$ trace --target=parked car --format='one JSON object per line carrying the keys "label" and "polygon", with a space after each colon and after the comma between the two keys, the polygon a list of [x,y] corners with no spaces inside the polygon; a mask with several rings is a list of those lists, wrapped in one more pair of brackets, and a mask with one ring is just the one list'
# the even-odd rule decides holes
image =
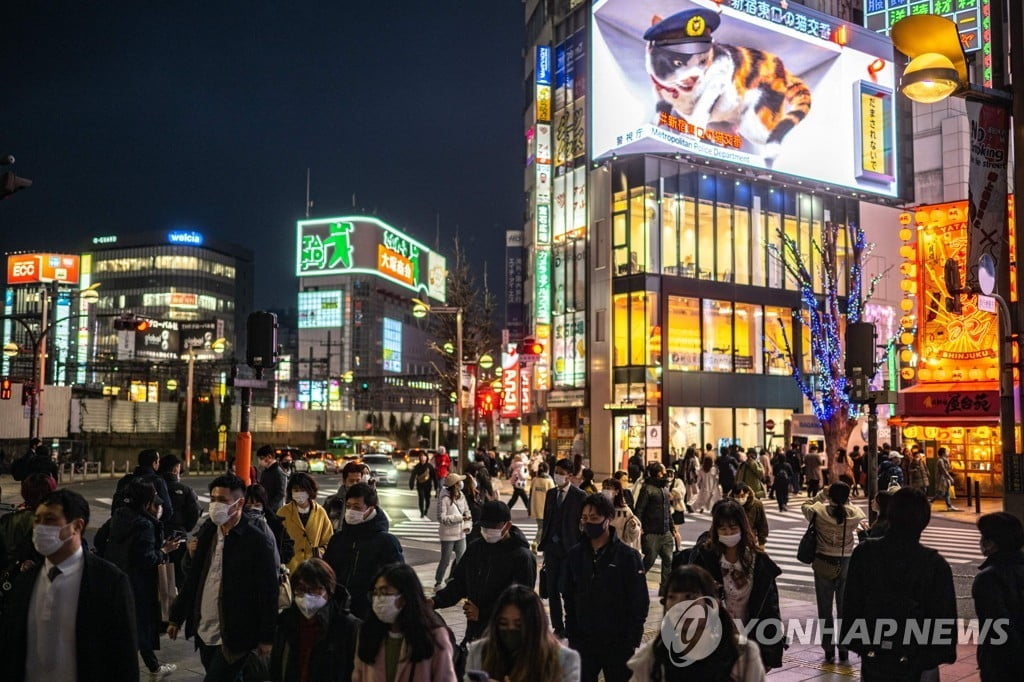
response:
{"label": "parked car", "polygon": [[328,474],[336,474],[340,471],[338,465],[332,454],[321,450],[312,450],[306,452],[304,456],[305,460],[308,464],[308,471],[311,473]]}
{"label": "parked car", "polygon": [[371,479],[375,480],[378,486],[397,486],[399,481],[399,472],[393,460],[391,455],[379,453],[370,453],[362,455],[361,459],[362,463],[369,467],[371,474]]}

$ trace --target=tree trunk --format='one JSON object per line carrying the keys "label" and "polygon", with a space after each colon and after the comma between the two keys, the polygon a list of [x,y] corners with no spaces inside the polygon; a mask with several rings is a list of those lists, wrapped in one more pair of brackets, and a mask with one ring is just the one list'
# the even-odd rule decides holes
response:
{"label": "tree trunk", "polygon": [[835,411],[831,418],[827,420],[821,420],[820,424],[824,435],[826,456],[830,482],[836,481],[838,477],[835,470],[835,456],[838,448],[846,448],[851,434],[857,423],[857,419],[850,417],[848,408],[844,407]]}

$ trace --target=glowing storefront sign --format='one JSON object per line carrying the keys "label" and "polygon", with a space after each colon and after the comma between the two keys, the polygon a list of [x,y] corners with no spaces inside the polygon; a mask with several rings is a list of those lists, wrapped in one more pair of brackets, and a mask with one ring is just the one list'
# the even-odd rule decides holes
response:
{"label": "glowing storefront sign", "polygon": [[298,221],[297,226],[297,276],[304,277],[337,274],[371,274],[388,280],[405,288],[438,301],[445,301],[446,263],[444,257],[430,250],[422,244],[380,220],[363,215],[335,218]]}
{"label": "glowing storefront sign", "polygon": [[539,323],[548,324],[551,320],[551,253],[549,249],[539,247],[535,252],[535,270],[534,274],[535,284],[535,320]]}
{"label": "glowing storefront sign", "polygon": [[331,290],[327,291],[304,291],[298,293],[298,327],[302,329],[325,328],[332,328],[336,329],[342,326],[344,317],[343,294],[342,290]]}
{"label": "glowing storefront sign", "polygon": [[80,277],[80,257],[76,255],[70,255],[46,253],[36,253],[32,254],[19,254],[8,256],[7,267],[7,284],[41,283],[52,282],[71,284],[78,284]]}
{"label": "glowing storefront sign", "polygon": [[204,242],[204,236],[200,233],[193,231],[170,231],[167,236],[169,242],[175,244],[198,245],[202,245]]}
{"label": "glowing storefront sign", "polygon": [[508,419],[517,418],[521,415],[519,406],[520,398],[520,368],[517,355],[503,352],[502,357],[502,373],[501,378],[502,386],[500,400],[500,417]]}
{"label": "glowing storefront sign", "polygon": [[402,325],[400,321],[389,318],[384,318],[383,323],[382,348],[383,358],[383,371],[399,373],[402,371]]}

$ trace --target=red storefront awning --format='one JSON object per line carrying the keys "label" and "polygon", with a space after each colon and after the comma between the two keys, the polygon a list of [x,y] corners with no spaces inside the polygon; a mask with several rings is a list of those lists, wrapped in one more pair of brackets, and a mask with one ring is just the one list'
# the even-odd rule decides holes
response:
{"label": "red storefront awning", "polygon": [[898,414],[904,421],[922,423],[921,418],[940,418],[952,424],[958,421],[974,421],[980,418],[986,421],[999,421],[999,394],[998,383],[994,381],[974,382],[922,383],[900,391],[898,398]]}

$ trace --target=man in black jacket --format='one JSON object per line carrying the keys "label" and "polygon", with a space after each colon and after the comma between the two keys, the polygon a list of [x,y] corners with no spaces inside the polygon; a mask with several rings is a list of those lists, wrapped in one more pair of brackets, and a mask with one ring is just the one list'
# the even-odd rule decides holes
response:
{"label": "man in black jacket", "polygon": [[270,656],[274,637],[279,587],[276,549],[269,535],[255,526],[243,513],[244,481],[232,474],[223,474],[210,483],[210,520],[201,527],[191,569],[184,585],[171,608],[167,634],[174,640],[183,625],[186,637],[195,637],[208,682],[233,681],[253,649],[262,657]]}
{"label": "man in black jacket", "polygon": [[[158,472],[165,483],[173,503],[173,510],[170,514],[163,512],[163,526],[168,537],[178,534],[188,534],[194,529],[201,515],[201,511],[196,492],[180,481],[181,460],[173,454],[161,456]],[[185,578],[183,564],[186,548],[183,544],[169,555],[175,566],[176,585],[183,585]]]}
{"label": "man in black jacket", "polygon": [[[61,489],[49,493],[36,510],[34,521],[34,544],[46,560],[20,574],[7,601],[0,629],[0,680],[21,682],[31,670],[34,679],[64,680],[68,679],[131,682],[139,680],[134,602],[128,579],[117,567],[82,548],[82,534],[89,521],[89,505],[81,495],[71,490]],[[32,608],[33,600],[37,605],[51,603],[48,620],[42,621],[41,610]]]}
{"label": "man in black jacket", "polygon": [[358,483],[347,488],[345,519],[341,530],[332,536],[325,551],[324,559],[336,574],[337,584],[346,588],[351,596],[351,612],[358,618],[365,620],[369,615],[371,606],[369,594],[373,586],[373,579],[380,567],[393,563],[404,563],[402,548],[396,537],[389,533],[389,521],[383,510],[379,508],[379,500],[376,489],[365,483]]}
{"label": "man in black jacket", "polygon": [[661,591],[662,597],[668,581],[674,550],[681,546],[681,536],[671,520],[671,505],[667,487],[666,469],[660,462],[651,462],[648,466],[643,486],[637,498],[635,512],[641,523],[643,535],[641,539],[644,567],[646,571],[650,571],[661,556]]}
{"label": "man in black jacket", "polygon": [[466,641],[474,641],[486,631],[499,595],[512,584],[520,584],[532,588],[536,581],[536,560],[522,531],[511,524],[511,514],[507,504],[499,500],[485,502],[481,514],[481,539],[471,543],[460,561],[456,564],[452,580],[434,596],[433,607],[439,609],[452,606],[466,598],[463,608],[467,620]]}
{"label": "man in black jacket", "polygon": [[266,489],[268,507],[271,513],[275,513],[284,505],[287,491],[288,475],[281,467],[272,446],[264,445],[257,452],[257,456],[262,472],[258,481]]}
{"label": "man in black jacket", "polygon": [[174,513],[174,504],[164,480],[157,472],[160,459],[159,451],[153,449],[146,449],[139,452],[137,459],[137,467],[133,472],[124,476],[118,481],[111,506],[111,512],[115,511],[124,505],[129,481],[137,480],[151,483],[163,501],[162,524],[165,530],[169,529],[168,524]]}
{"label": "man in black jacket", "polygon": [[39,438],[35,438],[31,442],[29,451],[13,463],[11,469],[12,476],[16,482],[23,480],[33,473],[42,473],[50,475],[55,481],[59,481],[59,469],[53,458],[53,452],[49,446],[43,445]]}
{"label": "man in black jacket", "polygon": [[[984,515],[976,522],[981,536],[980,545],[983,554],[986,558],[974,580],[972,591],[976,612],[984,632],[988,628],[978,647],[976,655],[982,682],[1015,680],[1024,668],[1024,593],[1021,588],[1024,584],[1024,528],[1018,518],[1006,512],[997,512]],[[994,625],[1002,620],[1006,638],[1000,642],[999,634]]]}
{"label": "man in black jacket", "polygon": [[[841,616],[841,640],[861,657],[861,676],[864,681],[919,680],[927,672],[937,679],[937,666],[957,661],[956,597],[950,565],[937,551],[920,545],[920,535],[930,520],[930,505],[924,493],[916,489],[902,488],[892,494],[888,508],[889,529],[883,538],[864,541],[854,549],[849,564]],[[938,634],[942,622],[953,625],[946,630],[952,632],[943,642],[929,635],[920,642],[913,631]],[[884,621],[896,623],[896,632],[891,632]]]}
{"label": "man in black jacket", "polygon": [[538,548],[544,555],[544,565],[542,569],[542,579],[546,584],[552,628],[558,637],[565,636],[559,576],[567,553],[579,542],[579,527],[582,504],[587,495],[568,480],[574,466],[570,460],[562,459],[557,462],[554,469],[555,487],[546,492],[542,536]]}
{"label": "man in black jacket", "polygon": [[437,486],[437,472],[429,462],[426,452],[421,451],[418,463],[411,469],[408,489],[412,490],[414,486],[418,493],[419,507],[421,518],[426,518],[428,514],[432,490]]}
{"label": "man in black jacket", "polygon": [[640,644],[649,607],[649,595],[640,554],[617,538],[609,523],[615,512],[611,501],[600,493],[588,496],[583,503],[581,521],[584,537],[568,554],[561,577],[565,598],[566,631],[570,647],[579,652],[581,659],[581,682],[596,682],[602,669],[607,682],[626,682],[632,675],[626,663]]}

